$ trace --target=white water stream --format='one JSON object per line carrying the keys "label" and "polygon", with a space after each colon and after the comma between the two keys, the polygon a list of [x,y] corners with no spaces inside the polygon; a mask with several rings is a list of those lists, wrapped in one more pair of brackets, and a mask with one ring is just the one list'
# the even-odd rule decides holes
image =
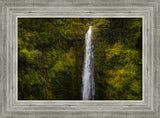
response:
{"label": "white water stream", "polygon": [[94,100],[95,92],[94,74],[94,55],[93,48],[92,33],[92,26],[90,26],[85,36],[85,53],[83,70],[82,81],[82,99],[85,100]]}

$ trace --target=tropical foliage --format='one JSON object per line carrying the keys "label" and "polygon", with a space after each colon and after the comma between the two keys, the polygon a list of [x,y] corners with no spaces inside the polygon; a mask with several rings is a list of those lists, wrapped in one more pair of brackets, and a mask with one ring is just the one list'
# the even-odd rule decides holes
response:
{"label": "tropical foliage", "polygon": [[93,33],[92,31],[94,45],[95,65],[95,77],[96,93],[95,100],[142,100],[142,18],[18,18],[18,99],[21,100],[81,100],[82,75],[84,54],[84,45],[85,35],[90,25],[93,25]]}

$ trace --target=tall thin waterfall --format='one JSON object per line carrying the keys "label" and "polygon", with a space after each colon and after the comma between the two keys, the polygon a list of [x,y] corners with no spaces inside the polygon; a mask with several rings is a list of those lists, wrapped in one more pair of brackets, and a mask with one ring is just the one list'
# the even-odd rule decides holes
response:
{"label": "tall thin waterfall", "polygon": [[84,64],[83,68],[82,83],[83,84],[82,89],[82,99],[85,100],[93,100],[95,95],[95,90],[94,75],[94,54],[93,49],[92,34],[92,26],[90,26],[85,36],[85,51]]}

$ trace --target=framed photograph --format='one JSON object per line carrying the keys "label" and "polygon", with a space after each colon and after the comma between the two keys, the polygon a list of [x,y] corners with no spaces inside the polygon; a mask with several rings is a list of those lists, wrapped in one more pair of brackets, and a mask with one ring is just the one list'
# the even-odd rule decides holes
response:
{"label": "framed photograph", "polygon": [[130,1],[122,0],[114,0],[116,1],[105,0],[91,1],[79,0],[75,1],[69,0],[52,0],[48,1],[38,0],[21,0],[3,1],[0,2],[1,12],[1,30],[0,34],[1,38],[0,42],[1,46],[0,52],[1,56],[0,60],[1,66],[0,98],[1,102],[0,117],[4,118],[9,117],[19,118],[20,117],[33,118],[37,117],[60,118],[68,117],[69,118],[87,118],[91,117],[110,118],[157,118],[160,116],[159,85],[159,61],[160,57],[159,50],[159,9],[160,1],[156,0],[149,1],[137,0]]}

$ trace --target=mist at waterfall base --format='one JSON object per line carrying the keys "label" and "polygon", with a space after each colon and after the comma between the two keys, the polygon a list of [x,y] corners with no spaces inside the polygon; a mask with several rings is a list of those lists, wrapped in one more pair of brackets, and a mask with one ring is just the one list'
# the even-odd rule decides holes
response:
{"label": "mist at waterfall base", "polygon": [[92,34],[92,26],[90,26],[85,36],[85,53],[83,70],[82,79],[82,99],[85,100],[94,100],[95,92],[94,74],[94,54],[93,49]]}

